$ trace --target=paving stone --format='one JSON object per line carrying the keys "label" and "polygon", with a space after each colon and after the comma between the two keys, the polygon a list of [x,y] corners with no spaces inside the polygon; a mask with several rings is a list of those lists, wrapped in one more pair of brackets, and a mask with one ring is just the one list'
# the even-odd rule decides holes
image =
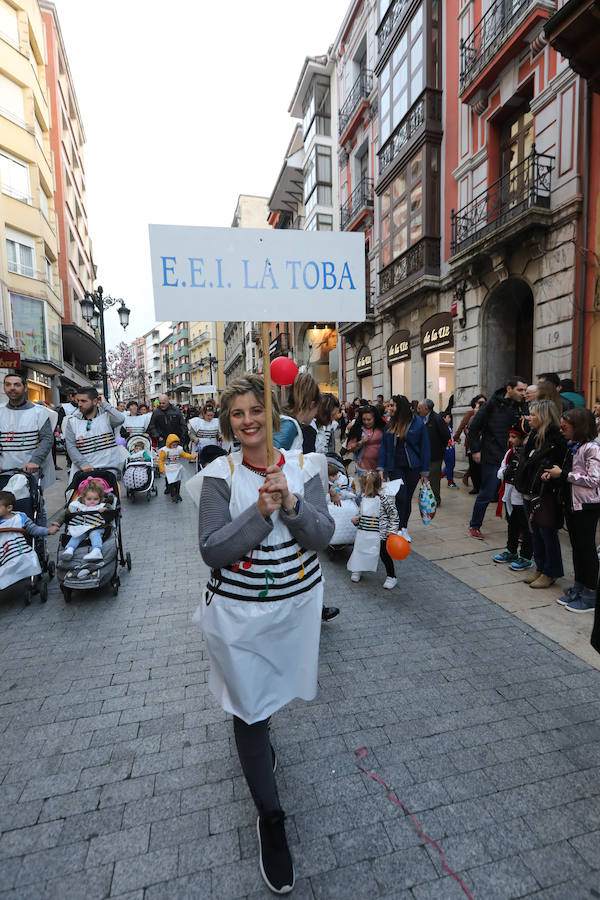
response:
{"label": "paving stone", "polygon": [[[567,842],[561,842],[544,847],[521,852],[520,856],[542,887],[548,887],[558,882],[570,881],[579,876],[587,874],[590,867],[583,857]],[[596,857],[594,867],[600,867],[600,860]]]}
{"label": "paving stone", "polygon": [[240,845],[238,829],[234,829],[215,835],[210,835],[199,840],[195,839],[186,843],[182,843],[179,848],[179,875],[186,875],[209,868],[215,868],[240,859]]}
{"label": "paving stone", "polygon": [[349,897],[378,897],[380,893],[379,886],[373,870],[373,864],[367,860],[356,864],[337,869],[334,877],[327,873],[317,875],[311,878],[312,889],[316,900],[345,900]]}
{"label": "paving stone", "polygon": [[11,831],[5,831],[0,838],[0,857],[22,856],[31,852],[57,846],[63,826],[62,821],[48,823],[19,828]]}
{"label": "paving stone", "polygon": [[111,890],[111,896],[117,896],[121,893],[142,888],[146,888],[154,884],[167,881],[177,875],[177,850],[173,848],[165,848],[160,850],[150,851],[142,855],[117,861],[114,868]]}
{"label": "paving stone", "polygon": [[90,840],[86,866],[94,867],[120,859],[137,856],[146,852],[149,843],[150,825],[145,825],[96,836]]}
{"label": "paving stone", "polygon": [[531,871],[519,857],[511,857],[479,867],[473,868],[469,871],[469,876],[473,885],[473,895],[488,900],[505,900],[509,897],[521,897],[534,892],[540,886]]}

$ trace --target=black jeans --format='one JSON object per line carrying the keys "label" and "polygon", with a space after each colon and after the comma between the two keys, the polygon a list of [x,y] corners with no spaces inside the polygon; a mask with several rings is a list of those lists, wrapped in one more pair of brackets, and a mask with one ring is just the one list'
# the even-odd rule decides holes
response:
{"label": "black jeans", "polygon": [[269,733],[269,718],[249,725],[235,715],[233,721],[234,734],[239,758],[250,791],[258,811],[260,815],[280,809],[280,803],[275,779]]}
{"label": "black jeans", "polygon": [[532,536],[530,532],[528,523],[523,506],[512,506],[512,513],[507,515],[508,526],[507,547],[508,551],[512,553],[517,553],[519,548],[519,541],[521,541],[521,550],[520,555],[526,559],[531,560],[533,554],[532,541]]}
{"label": "black jeans", "polygon": [[380,558],[383,563],[385,567],[387,577],[395,578],[395,572],[394,563],[387,550],[385,540],[380,540]]}
{"label": "black jeans", "polygon": [[411,506],[413,495],[420,478],[420,473],[418,469],[410,468],[406,468],[394,469],[391,474],[391,480],[402,478],[404,483],[396,495],[395,502],[399,517],[399,528],[406,528],[411,512]]}
{"label": "black jeans", "polygon": [[173,482],[169,484],[169,492],[171,497],[176,497],[180,495],[180,489],[181,481],[176,481],[178,482]]}
{"label": "black jeans", "polygon": [[481,486],[482,473],[481,468],[481,463],[474,462],[470,453],[468,453],[469,467],[469,471],[472,482],[473,489],[479,493]]}
{"label": "black jeans", "polygon": [[575,577],[575,581],[589,589],[595,590],[598,584],[599,564],[596,546],[596,529],[600,514],[600,503],[584,504],[580,511],[565,511],[565,520],[571,542]]}

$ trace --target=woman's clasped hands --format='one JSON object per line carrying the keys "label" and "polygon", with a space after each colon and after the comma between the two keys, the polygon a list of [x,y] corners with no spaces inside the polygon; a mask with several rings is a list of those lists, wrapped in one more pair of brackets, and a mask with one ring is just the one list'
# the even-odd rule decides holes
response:
{"label": "woman's clasped hands", "polygon": [[293,508],[296,502],[296,498],[290,493],[287,482],[286,476],[278,465],[272,465],[267,468],[265,480],[264,484],[260,490],[257,502],[257,507],[261,513],[266,518],[283,507],[287,509]]}

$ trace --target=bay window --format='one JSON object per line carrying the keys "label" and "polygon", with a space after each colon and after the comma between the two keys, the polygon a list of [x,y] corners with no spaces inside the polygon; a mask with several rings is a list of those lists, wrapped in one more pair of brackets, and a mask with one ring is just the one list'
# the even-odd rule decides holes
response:
{"label": "bay window", "polygon": [[29,167],[27,163],[3,151],[0,154],[0,177],[2,193],[26,203],[31,204],[31,197],[29,171]]}
{"label": "bay window", "polygon": [[35,241],[31,236],[7,227],[5,230],[8,264],[8,268],[10,272],[28,277],[35,278],[36,274]]}
{"label": "bay window", "polygon": [[324,145],[315,144],[310,153],[304,171],[304,193],[305,213],[307,218],[317,204],[327,206],[332,206],[332,171],[331,148]]}
{"label": "bay window", "polygon": [[424,8],[421,4],[405,30],[380,76],[380,98],[381,144],[383,144],[418,98],[425,86]]}
{"label": "bay window", "polygon": [[405,252],[409,247],[421,239],[424,233],[423,212],[423,152],[421,149],[398,174],[387,189],[381,194],[381,226],[380,230],[381,248],[381,263],[382,269]]}

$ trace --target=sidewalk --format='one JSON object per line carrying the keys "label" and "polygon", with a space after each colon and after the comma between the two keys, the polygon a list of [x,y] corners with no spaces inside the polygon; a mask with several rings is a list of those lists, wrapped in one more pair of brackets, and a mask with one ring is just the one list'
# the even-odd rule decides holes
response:
{"label": "sidewalk", "polygon": [[563,587],[573,582],[572,553],[567,531],[563,529],[560,536],[565,576],[552,587],[544,590],[533,590],[521,583],[527,572],[519,573],[513,572],[508,565],[492,563],[492,556],[506,546],[506,521],[495,516],[495,504],[490,504],[482,528],[486,540],[480,541],[469,536],[468,525],[475,499],[462,484],[457,473],[458,490],[449,489],[443,478],[441,487],[442,505],[431,524],[425,528],[420,520],[415,496],[409,529],[412,539],[412,549],[515,615],[520,619],[594,667],[600,669],[600,656],[589,643],[593,622],[593,613],[571,614],[555,602]]}

